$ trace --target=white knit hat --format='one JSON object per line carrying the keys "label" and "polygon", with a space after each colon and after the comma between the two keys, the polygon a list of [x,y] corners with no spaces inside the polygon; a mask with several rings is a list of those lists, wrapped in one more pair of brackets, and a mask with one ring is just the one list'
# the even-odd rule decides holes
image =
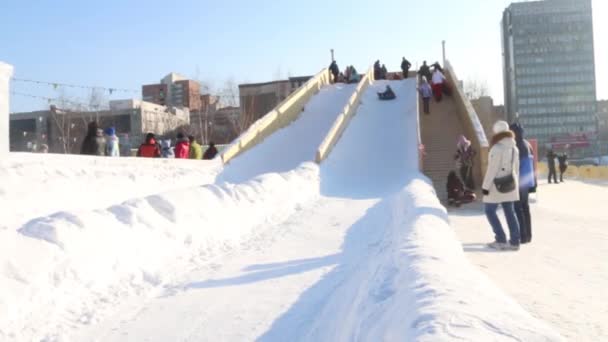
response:
{"label": "white knit hat", "polygon": [[504,132],[509,131],[509,124],[505,121],[500,120],[502,121],[498,121],[494,124],[493,129],[494,134],[498,134]]}

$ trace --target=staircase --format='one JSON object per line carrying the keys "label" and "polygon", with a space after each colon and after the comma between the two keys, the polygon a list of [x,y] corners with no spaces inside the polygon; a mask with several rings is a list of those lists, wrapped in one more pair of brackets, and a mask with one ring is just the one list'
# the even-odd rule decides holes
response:
{"label": "staircase", "polygon": [[429,116],[422,111],[423,105],[420,99],[419,108],[421,139],[425,149],[425,155],[423,158],[423,173],[432,180],[435,189],[438,197],[443,203],[447,202],[447,193],[446,188],[447,176],[450,171],[454,169],[455,162],[454,157],[456,150],[456,143],[459,136],[465,132],[464,128],[460,119],[457,106],[452,97],[444,96],[441,102],[438,103],[431,99]]}

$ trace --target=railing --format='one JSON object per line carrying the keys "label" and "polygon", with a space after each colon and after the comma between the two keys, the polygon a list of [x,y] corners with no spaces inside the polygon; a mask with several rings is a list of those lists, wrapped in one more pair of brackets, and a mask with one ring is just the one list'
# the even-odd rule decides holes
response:
{"label": "railing", "polygon": [[340,138],[352,118],[356,112],[359,105],[362,95],[371,83],[373,80],[373,68],[370,68],[361,80],[342,111],[338,116],[324,139],[317,149],[315,160],[318,164],[325,160]]}
{"label": "railing", "polygon": [[258,120],[234,141],[222,154],[222,161],[225,164],[247,150],[257,145],[273,133],[295,121],[303,110],[304,106],[314,94],[315,94],[324,86],[330,84],[329,70],[325,68],[299,88],[293,93],[280,103],[271,111]]}
{"label": "railing", "polygon": [[480,181],[487,167],[488,159],[489,145],[482,125],[476,112],[468,98],[465,95],[463,89],[459,86],[458,79],[449,61],[446,61],[444,69],[447,80],[452,89],[453,98],[458,110],[459,115],[465,131],[467,138],[471,139],[473,146],[478,152],[476,156],[475,165],[479,166],[474,172],[474,178]]}

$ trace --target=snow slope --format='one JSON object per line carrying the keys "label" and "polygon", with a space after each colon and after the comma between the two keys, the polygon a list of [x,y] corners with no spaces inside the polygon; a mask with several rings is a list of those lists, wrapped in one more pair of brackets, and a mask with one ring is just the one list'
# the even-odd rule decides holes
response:
{"label": "snow slope", "polygon": [[502,289],[514,298],[536,317],[550,323],[569,341],[608,341],[608,290],[608,230],[608,218],[605,207],[608,184],[582,182],[566,180],[564,184],[554,185],[541,182],[535,202],[531,204],[533,235],[532,244],[522,246],[518,253],[492,253],[480,245],[493,239],[491,230],[480,207],[468,207],[450,212],[450,221],[463,243],[468,258],[495,282]]}
{"label": "snow slope", "polygon": [[[521,308],[468,262],[428,179],[418,173],[415,82],[409,80],[390,82],[397,95],[397,101],[377,101],[375,92],[383,90],[387,81],[375,82],[364,94],[361,107],[326,162],[320,168],[311,162],[293,166],[272,158],[276,171],[297,167],[291,171],[267,173],[239,184],[223,183],[182,189],[135,199],[100,210],[67,211],[33,220],[16,231],[3,230],[0,239],[0,287],[7,290],[0,293],[0,340],[87,341],[419,341],[451,341],[457,339],[472,341],[560,341],[560,336]],[[234,179],[270,170],[244,155],[240,170],[231,170]],[[258,163],[268,163],[267,155],[271,150],[272,137],[248,153],[261,155]],[[301,137],[308,137],[319,127],[313,124],[300,130]],[[297,129],[299,120],[281,132]]]}
{"label": "snow slope", "polygon": [[314,160],[317,148],[324,138],[338,115],[342,110],[356,87],[356,84],[345,84],[339,83],[324,87],[309,100],[299,118],[288,126],[278,131],[250,150],[231,161],[218,177],[219,180],[234,183],[239,183],[261,174],[269,172],[284,172],[295,168],[302,163]]}
{"label": "snow slope", "polygon": [[157,193],[176,188],[183,188],[195,185],[213,183],[222,163],[218,160],[208,161],[195,161],[171,159],[122,158],[105,158],[71,155],[19,153],[9,153],[8,158],[0,160],[0,207],[11,215],[2,215],[0,222],[0,231],[7,229],[14,230],[32,219],[59,211],[93,209],[101,208],[129,199]]}

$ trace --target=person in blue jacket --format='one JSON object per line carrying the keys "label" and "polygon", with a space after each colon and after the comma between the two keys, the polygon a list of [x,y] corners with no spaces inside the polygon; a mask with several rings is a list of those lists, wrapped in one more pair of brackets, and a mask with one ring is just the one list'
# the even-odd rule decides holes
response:
{"label": "person in blue jacket", "polygon": [[510,126],[511,131],[515,132],[515,138],[519,153],[520,165],[519,180],[519,201],[515,202],[515,210],[520,226],[520,240],[522,244],[531,242],[532,236],[531,217],[529,203],[529,194],[536,192],[537,183],[536,174],[534,167],[534,157],[532,148],[530,144],[524,137],[524,129],[519,123],[515,123]]}

